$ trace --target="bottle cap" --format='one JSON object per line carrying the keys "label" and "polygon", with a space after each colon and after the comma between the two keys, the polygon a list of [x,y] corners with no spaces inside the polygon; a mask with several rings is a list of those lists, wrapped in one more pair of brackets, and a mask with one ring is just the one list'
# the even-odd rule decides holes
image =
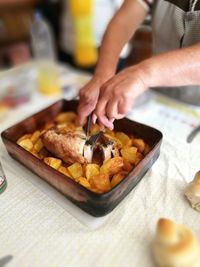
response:
{"label": "bottle cap", "polygon": [[42,13],[38,10],[37,9],[34,13],[34,19],[37,20],[41,20],[42,18]]}

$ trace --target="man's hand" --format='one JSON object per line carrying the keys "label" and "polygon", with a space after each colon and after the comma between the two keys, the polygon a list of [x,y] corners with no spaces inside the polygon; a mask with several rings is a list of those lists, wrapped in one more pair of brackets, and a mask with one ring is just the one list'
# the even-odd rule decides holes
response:
{"label": "man's hand", "polygon": [[[113,129],[113,123],[114,119],[120,119],[124,117],[131,109],[134,102],[136,98],[140,95],[147,89],[147,85],[145,83],[145,73],[140,69],[139,65],[130,67],[122,71],[109,80],[101,86],[100,91],[99,98],[97,104],[97,99],[95,99],[95,103],[96,107],[93,113],[96,115],[99,122],[110,129]],[[94,110],[94,105],[92,107]]]}
{"label": "man's hand", "polygon": [[93,77],[84,87],[80,89],[79,95],[80,99],[80,103],[78,109],[78,111],[79,121],[81,125],[84,123],[88,115],[95,109],[99,95],[100,88],[102,85],[104,81],[100,77],[96,76],[93,76]]}

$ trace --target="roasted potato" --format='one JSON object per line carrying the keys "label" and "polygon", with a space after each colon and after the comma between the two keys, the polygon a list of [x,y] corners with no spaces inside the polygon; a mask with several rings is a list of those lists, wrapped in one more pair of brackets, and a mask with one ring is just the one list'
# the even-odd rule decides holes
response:
{"label": "roasted potato", "polygon": [[24,148],[25,150],[30,151],[32,150],[33,146],[33,144],[31,140],[29,139],[22,139],[21,141],[17,141],[17,144]]}
{"label": "roasted potato", "polygon": [[137,156],[137,148],[135,147],[126,147],[124,148],[123,149],[122,147],[121,152],[123,159],[131,163],[131,164],[135,164],[135,163]]}
{"label": "roasted potato", "polygon": [[41,132],[39,131],[35,131],[32,135],[30,139],[31,140],[33,144],[35,144],[39,138],[41,134]]}
{"label": "roasted potato", "polygon": [[130,146],[132,145],[132,141],[129,137],[129,136],[122,132],[116,132],[115,137],[120,140],[120,143],[121,141],[123,147]]}
{"label": "roasted potato", "polygon": [[128,173],[129,172],[123,171],[122,171],[118,173],[113,176],[111,180],[111,186],[112,188],[120,182]]}
{"label": "roasted potato", "polygon": [[100,126],[97,124],[92,124],[90,130],[90,135],[94,135],[100,131]]}
{"label": "roasted potato", "polygon": [[41,157],[35,149],[33,148],[30,152],[30,153],[39,159],[41,159]]}
{"label": "roasted potato", "polygon": [[112,135],[105,133],[104,132],[104,136],[110,140],[112,140],[116,142],[120,149],[123,145],[122,142],[116,137],[114,136],[116,135]]}
{"label": "roasted potato", "polygon": [[60,166],[58,169],[58,171],[67,176],[68,177],[72,178],[73,180],[73,178],[67,168],[68,167]]}
{"label": "roasted potato", "polygon": [[25,139],[30,139],[32,135],[33,134],[26,134],[24,135],[17,140],[17,144],[18,144]]}
{"label": "roasted potato", "polygon": [[[47,123],[46,123],[43,130],[45,130],[46,131],[50,129],[55,127],[55,123],[51,122]],[[43,131],[41,132],[44,133]]]}
{"label": "roasted potato", "polygon": [[76,120],[77,116],[74,112],[64,112],[60,113],[56,116],[55,121],[55,122],[59,124],[61,123],[70,122],[74,122]]}
{"label": "roasted potato", "polygon": [[145,148],[145,143],[143,139],[137,138],[132,138],[132,146],[133,146],[137,147],[139,152],[143,153],[143,152]]}
{"label": "roasted potato", "polygon": [[105,134],[111,135],[111,136],[115,137],[115,132],[107,128],[105,128]]}
{"label": "roasted potato", "polygon": [[143,158],[144,157],[142,153],[138,152],[137,151],[136,156],[135,165],[137,165]]}
{"label": "roasted potato", "polygon": [[145,144],[145,147],[143,153],[145,156],[150,150],[150,146],[147,144]]}
{"label": "roasted potato", "polygon": [[85,171],[86,177],[88,180],[93,176],[95,176],[99,174],[100,172],[100,166],[97,164],[87,164],[85,168]]}
{"label": "roasted potato", "polygon": [[121,157],[117,157],[109,159],[103,163],[103,164],[100,168],[100,174],[104,174],[113,175],[122,170],[123,166],[123,158]]}
{"label": "roasted potato", "polygon": [[77,162],[74,163],[68,167],[68,170],[70,174],[75,180],[82,176],[83,176],[83,169],[81,164]]}
{"label": "roasted potato", "polygon": [[123,164],[124,162],[123,169],[124,170],[128,172],[130,172],[132,170],[133,166],[131,163],[123,158]]}
{"label": "roasted potato", "polygon": [[44,146],[42,140],[39,138],[34,145],[34,150],[38,153],[43,147]]}
{"label": "roasted potato", "polygon": [[107,174],[99,174],[99,175],[91,177],[89,181],[90,185],[91,185],[91,189],[92,189],[96,192],[100,193],[108,191],[111,189],[111,183],[110,185],[109,175]]}
{"label": "roasted potato", "polygon": [[90,189],[91,186],[87,179],[84,177],[79,177],[77,180],[78,183],[87,188]]}
{"label": "roasted potato", "polygon": [[45,157],[44,160],[45,163],[53,168],[57,170],[61,166],[62,162],[61,160],[53,157]]}

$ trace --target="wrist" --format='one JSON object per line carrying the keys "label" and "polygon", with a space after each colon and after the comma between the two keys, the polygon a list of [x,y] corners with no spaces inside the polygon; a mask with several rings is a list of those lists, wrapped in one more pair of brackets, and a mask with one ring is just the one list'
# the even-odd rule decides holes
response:
{"label": "wrist", "polygon": [[151,62],[151,59],[147,59],[138,64],[139,72],[140,72],[140,76],[145,87],[146,88],[155,87],[156,85],[155,77],[154,72],[153,62]]}
{"label": "wrist", "polygon": [[110,79],[111,78],[115,75],[115,68],[114,70],[112,69],[102,69],[104,70],[96,68],[96,69],[94,73],[94,78],[95,78],[103,82],[103,83]]}

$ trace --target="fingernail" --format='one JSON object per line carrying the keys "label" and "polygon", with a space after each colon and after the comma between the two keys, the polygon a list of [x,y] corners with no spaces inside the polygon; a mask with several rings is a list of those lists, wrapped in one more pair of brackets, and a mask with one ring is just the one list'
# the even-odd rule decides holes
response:
{"label": "fingernail", "polygon": [[97,117],[93,112],[92,119],[93,124],[95,124],[97,120]]}
{"label": "fingernail", "polygon": [[114,125],[112,124],[109,129],[112,131],[114,129]]}

